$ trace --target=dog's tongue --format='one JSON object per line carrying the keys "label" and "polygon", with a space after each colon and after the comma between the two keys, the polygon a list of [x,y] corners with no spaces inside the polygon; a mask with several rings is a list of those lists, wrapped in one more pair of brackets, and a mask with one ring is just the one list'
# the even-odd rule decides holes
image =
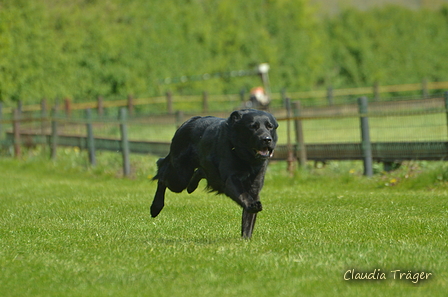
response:
{"label": "dog's tongue", "polygon": [[271,155],[268,149],[266,149],[258,151],[258,154],[264,157],[271,157],[272,153]]}

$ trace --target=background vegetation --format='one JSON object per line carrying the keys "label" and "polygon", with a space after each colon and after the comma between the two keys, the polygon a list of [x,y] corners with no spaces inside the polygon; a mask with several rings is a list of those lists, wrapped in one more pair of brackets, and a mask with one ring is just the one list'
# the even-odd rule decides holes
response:
{"label": "background vegetation", "polygon": [[158,81],[167,77],[175,77],[253,68],[257,63],[268,62],[271,66],[271,83],[275,92],[285,87],[292,91],[304,90],[332,85],[336,87],[372,85],[375,80],[385,84],[420,82],[423,77],[435,81],[448,79],[448,71],[444,65],[448,48],[448,9],[428,10],[415,10],[391,6],[364,11],[346,10],[340,14],[324,18],[318,18],[315,10],[304,0],[264,1],[251,0],[242,2],[237,0],[220,1],[178,0],[174,1],[114,0],[106,1],[84,0],[67,1],[51,0],[0,0],[0,101],[7,102],[20,99],[27,104],[43,98],[72,97],[75,101],[90,100],[100,95],[108,99],[126,96],[129,92],[138,97],[161,94],[169,89],[186,94],[198,94],[204,90],[214,93],[236,93],[243,87],[249,88],[259,83],[259,79],[254,77],[214,79],[202,82],[192,82],[159,86]]}

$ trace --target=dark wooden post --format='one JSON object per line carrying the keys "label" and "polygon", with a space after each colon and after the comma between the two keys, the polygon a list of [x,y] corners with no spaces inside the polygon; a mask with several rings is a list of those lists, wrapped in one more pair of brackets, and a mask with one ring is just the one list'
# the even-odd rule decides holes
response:
{"label": "dark wooden post", "polygon": [[121,147],[123,159],[123,175],[127,177],[130,175],[130,152],[128,138],[127,123],[126,125],[127,117],[127,112],[126,108],[120,108],[120,112],[119,117],[120,122],[121,142]]}
{"label": "dark wooden post", "polygon": [[202,108],[204,113],[207,113],[209,109],[208,100],[208,92],[204,91],[203,92],[202,100],[203,98],[202,103]]}
{"label": "dark wooden post", "polygon": [[45,137],[46,120],[47,114],[47,102],[46,98],[43,98],[41,101],[41,133],[42,137]]}
{"label": "dark wooden post", "polygon": [[291,130],[290,128],[291,108],[291,103],[289,98],[286,98],[286,102],[287,118],[287,147],[288,151],[287,164],[287,169],[291,177],[293,175],[294,171],[294,165],[295,157],[291,142],[291,138],[290,134]]}
{"label": "dark wooden post", "polygon": [[64,108],[66,117],[69,118],[71,115],[71,100],[69,98],[65,98],[64,101]]}
{"label": "dark wooden post", "polygon": [[60,99],[57,97],[54,99],[54,104],[52,109],[52,113],[53,113],[53,109],[54,109],[58,110],[59,108]]}
{"label": "dark wooden post", "polygon": [[104,113],[103,97],[101,96],[100,95],[97,99],[97,113],[99,117],[102,117]]}
{"label": "dark wooden post", "polygon": [[334,96],[333,91],[333,87],[331,86],[329,86],[327,90],[327,97],[328,105],[331,106],[333,105],[333,98]]}
{"label": "dark wooden post", "polygon": [[240,101],[243,102],[245,102],[245,97],[246,89],[244,88],[242,88],[239,93],[240,97]]}
{"label": "dark wooden post", "polygon": [[375,81],[373,88],[374,97],[374,101],[379,101],[380,99],[380,95],[379,82],[377,81]]}
{"label": "dark wooden post", "polygon": [[92,122],[91,109],[86,109],[85,113],[87,122],[86,124],[87,134],[87,146],[89,158],[89,161],[92,166],[96,166],[95,147],[94,139]]}
{"label": "dark wooden post", "polygon": [[14,109],[13,116],[13,125],[14,145],[14,155],[16,158],[20,158],[21,154],[20,139],[20,111],[17,107],[17,109]]}
{"label": "dark wooden post", "polygon": [[132,95],[128,95],[127,101],[127,105],[128,111],[129,116],[133,116],[134,114],[133,95],[132,97]]}
{"label": "dark wooden post", "polygon": [[178,128],[183,124],[184,120],[184,115],[183,111],[176,111],[175,115],[176,121],[176,127]]}
{"label": "dark wooden post", "polygon": [[173,108],[172,99],[172,95],[171,91],[167,91],[166,94],[167,106],[167,110],[168,114],[173,114]]}
{"label": "dark wooden post", "polygon": [[287,106],[288,102],[287,104],[286,88],[282,88],[281,93],[281,97],[283,106],[286,108],[287,108]]}
{"label": "dark wooden post", "polygon": [[54,106],[52,110],[51,129],[51,136],[50,151],[50,155],[51,159],[55,160],[57,156],[57,152],[58,132],[58,125],[56,117],[57,117],[57,106]]}
{"label": "dark wooden post", "polygon": [[41,101],[41,117],[46,117],[47,115],[47,102],[46,98],[43,98]]}
{"label": "dark wooden post", "polygon": [[17,108],[20,114],[21,112],[22,114],[22,109],[23,105],[21,100],[18,100],[17,103]]}
{"label": "dark wooden post", "polygon": [[295,122],[295,133],[298,152],[299,158],[299,162],[301,167],[304,168],[306,167],[307,157],[306,149],[303,132],[302,121],[302,120],[298,118],[301,116],[301,102],[299,101],[295,101],[293,110],[295,119],[294,124]]}
{"label": "dark wooden post", "polygon": [[363,158],[364,166],[364,175],[369,176],[369,177],[373,175],[372,156],[372,151],[371,147],[369,127],[368,114],[368,102],[367,97],[358,98],[359,113],[360,117],[361,141],[361,146]]}

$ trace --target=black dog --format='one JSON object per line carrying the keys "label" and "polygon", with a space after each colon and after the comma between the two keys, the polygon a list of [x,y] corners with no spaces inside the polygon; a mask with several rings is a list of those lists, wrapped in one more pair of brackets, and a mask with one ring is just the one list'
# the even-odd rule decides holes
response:
{"label": "black dog", "polygon": [[158,179],[158,185],[151,208],[151,217],[156,217],[164,206],[164,199],[166,188],[178,193],[186,189],[190,194],[196,189],[200,180],[206,178],[209,190],[226,194],[243,208],[242,227],[242,236],[250,239],[254,226],[257,212],[262,210],[259,194],[262,188],[269,157],[272,157],[277,140],[277,135],[276,131],[278,124],[274,117],[267,112],[250,109],[233,112],[228,119],[212,117],[193,117],[182,125],[176,132],[172,140],[169,154],[164,158],[157,160],[158,172],[154,179]]}

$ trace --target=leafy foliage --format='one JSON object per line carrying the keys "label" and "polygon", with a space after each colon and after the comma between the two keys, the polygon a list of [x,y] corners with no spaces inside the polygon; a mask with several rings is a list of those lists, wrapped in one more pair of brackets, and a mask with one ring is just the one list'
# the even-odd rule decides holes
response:
{"label": "leafy foliage", "polygon": [[376,9],[366,12],[347,10],[338,18],[328,22],[329,39],[333,42],[331,62],[334,66],[334,72],[331,78],[336,85],[352,84],[357,85],[373,85],[374,81],[385,82],[389,84],[395,84],[421,81],[422,77],[434,81],[447,78],[446,70],[442,69],[443,54],[448,52],[448,47],[445,41],[448,35],[447,18],[443,11],[437,12],[425,10],[414,11],[398,7],[391,6],[381,9]]}
{"label": "leafy foliage", "polygon": [[135,1],[113,0],[108,1],[82,0],[67,1],[51,0],[26,1],[22,0],[0,0],[0,101],[8,102],[20,99],[26,103],[33,103],[42,98],[71,97],[77,101],[90,100],[100,95],[108,99],[125,96],[130,93],[139,96],[160,95],[169,88],[185,94],[199,93],[206,90],[212,93],[236,93],[242,88],[249,88],[260,83],[257,77],[226,78],[161,86],[156,82],[167,77],[176,77],[254,68],[259,63],[268,62],[271,66],[270,78],[273,89],[277,91],[285,87],[292,91],[308,89],[331,84],[335,87],[371,85],[375,81],[386,84],[418,82],[425,77],[431,80],[446,80],[448,76],[443,64],[448,48],[447,8],[436,11],[417,11],[396,7],[374,9],[364,12],[349,10],[329,19],[317,19],[313,10],[306,0],[258,1],[217,0]]}

